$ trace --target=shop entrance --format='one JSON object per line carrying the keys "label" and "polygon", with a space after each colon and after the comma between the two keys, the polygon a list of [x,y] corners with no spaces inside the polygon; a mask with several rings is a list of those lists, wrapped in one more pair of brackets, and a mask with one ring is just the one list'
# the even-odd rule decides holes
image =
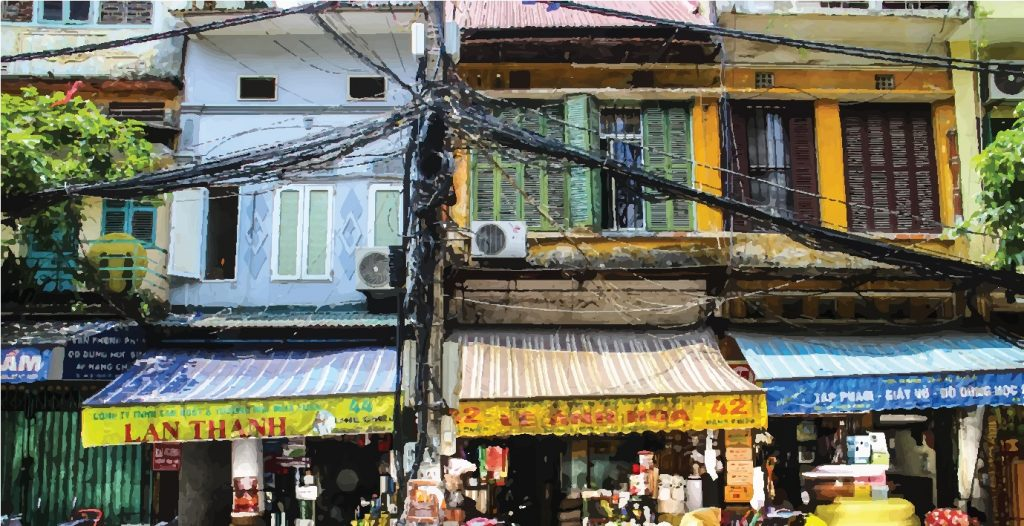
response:
{"label": "shop entrance", "polygon": [[315,505],[316,526],[349,526],[355,518],[371,512],[370,507],[383,505],[377,501],[381,494],[382,476],[387,476],[389,465],[390,439],[380,436],[373,436],[368,440],[361,438],[354,440],[348,437],[307,439],[312,470],[321,489]]}

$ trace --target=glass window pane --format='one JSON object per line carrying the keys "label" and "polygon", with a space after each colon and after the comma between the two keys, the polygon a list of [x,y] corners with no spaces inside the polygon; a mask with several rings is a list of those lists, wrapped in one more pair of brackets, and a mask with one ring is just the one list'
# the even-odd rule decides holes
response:
{"label": "glass window pane", "polygon": [[401,206],[401,196],[399,190],[382,190],[376,192],[375,198],[374,223],[374,233],[373,246],[388,246],[401,244],[401,230],[400,226]]}
{"label": "glass window pane", "polygon": [[52,21],[63,21],[63,2],[59,1],[44,1],[43,3],[42,16],[43,20]]}
{"label": "glass window pane", "polygon": [[291,276],[297,275],[298,230],[299,208],[299,192],[295,190],[286,190],[279,193],[279,225],[277,255],[277,274]]}
{"label": "glass window pane", "polygon": [[69,2],[69,20],[80,21],[84,21],[86,22],[90,20],[90,12],[91,0],[73,0]]}
{"label": "glass window pane", "polygon": [[328,213],[329,203],[329,190],[313,190],[309,192],[308,203],[307,243],[306,260],[306,275],[327,275],[327,251],[329,231],[328,227],[329,217]]}

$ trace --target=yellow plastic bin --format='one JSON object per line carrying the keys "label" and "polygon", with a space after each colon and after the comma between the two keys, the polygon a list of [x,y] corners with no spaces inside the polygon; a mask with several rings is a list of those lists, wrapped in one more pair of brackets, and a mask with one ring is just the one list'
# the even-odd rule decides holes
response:
{"label": "yellow plastic bin", "polygon": [[905,499],[891,498],[883,500],[869,500],[844,497],[838,497],[833,504],[818,506],[815,513],[830,526],[920,526],[920,521],[915,514],[914,505]]}

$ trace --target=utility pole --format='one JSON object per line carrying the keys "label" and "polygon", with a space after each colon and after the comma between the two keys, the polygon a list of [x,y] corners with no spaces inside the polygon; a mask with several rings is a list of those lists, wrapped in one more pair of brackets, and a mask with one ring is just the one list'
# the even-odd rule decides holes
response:
{"label": "utility pole", "polygon": [[[452,164],[447,150],[448,129],[442,106],[444,89],[438,89],[446,80],[449,61],[445,55],[442,2],[428,3],[428,17],[433,25],[439,52],[436,57],[426,56],[422,59],[417,77],[417,93],[427,104],[416,128],[412,181],[409,190],[409,214],[410,226],[407,306],[414,324],[415,344],[413,385],[417,435],[412,466],[402,466],[403,475],[408,472],[409,479],[433,479],[440,486],[440,466],[439,441],[442,417],[445,413],[443,399],[438,389],[440,382],[436,373],[440,370],[444,309],[442,280],[446,233],[442,221],[441,206],[449,203],[452,187]],[[412,485],[406,483],[407,501],[411,497]],[[405,524],[404,512],[398,524]]]}

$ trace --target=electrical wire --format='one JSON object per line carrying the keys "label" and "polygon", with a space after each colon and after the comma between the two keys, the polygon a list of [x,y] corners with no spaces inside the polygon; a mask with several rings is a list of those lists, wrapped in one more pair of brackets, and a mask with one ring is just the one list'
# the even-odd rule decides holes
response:
{"label": "electrical wire", "polygon": [[493,140],[505,146],[542,154],[546,153],[592,168],[602,168],[617,176],[636,181],[643,186],[676,198],[682,198],[743,215],[771,226],[803,243],[810,243],[812,247],[843,252],[876,261],[917,270],[927,270],[954,278],[968,278],[984,280],[1014,291],[1024,290],[1024,276],[1011,271],[989,269],[976,265],[917,252],[866,237],[838,231],[776,215],[729,197],[710,194],[598,155],[576,149],[517,127],[511,127],[492,116],[477,110],[468,110],[458,113],[453,108],[450,118],[454,127],[470,125],[491,136]]}
{"label": "electrical wire", "polygon": [[[911,218],[925,224],[931,224],[946,229],[960,229],[963,233],[994,238],[999,237],[993,234],[964,229],[954,225],[947,225],[938,220],[917,215],[908,212],[846,201],[817,193],[791,187],[747,174],[721,166],[700,162],[693,158],[675,154],[657,146],[644,144],[643,148],[645,152],[650,151],[655,152],[670,158],[690,163],[697,166],[709,169],[725,174],[737,176],[778,188],[854,208],[864,209],[882,213],[895,217]],[[523,105],[507,99],[501,99],[489,96],[465,84],[462,89],[467,91],[471,96],[494,108],[513,108],[534,113],[549,120],[574,129],[588,132],[592,130],[553,116],[530,106]],[[704,185],[720,191],[725,190]]]}
{"label": "electrical wire", "polygon": [[673,27],[700,33],[805,49],[913,65],[988,73],[995,65],[999,65],[1002,71],[1024,74],[1024,67],[981,60],[902,52],[793,38],[754,32],[666,19],[570,1],[540,0],[544,3],[551,5],[557,4],[559,8],[575,10],[616,18],[626,19],[653,25]]}
{"label": "electrical wire", "polygon": [[126,46],[164,39],[190,35],[278,18],[294,14],[309,13],[319,13],[330,7],[341,4],[350,7],[359,8],[358,3],[352,2],[333,2],[316,2],[305,4],[282,10],[273,10],[236,17],[221,21],[192,26],[141,36],[49,50],[24,53],[0,57],[0,63],[7,63],[72,55]]}

